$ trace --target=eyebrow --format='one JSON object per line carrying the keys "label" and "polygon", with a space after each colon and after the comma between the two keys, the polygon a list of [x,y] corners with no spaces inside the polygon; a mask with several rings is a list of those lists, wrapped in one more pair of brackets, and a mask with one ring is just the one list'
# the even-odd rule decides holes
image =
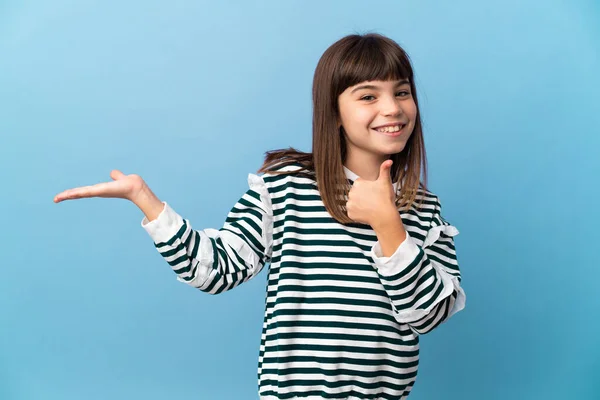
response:
{"label": "eyebrow", "polygon": [[[380,89],[379,86],[374,85],[370,84],[364,84],[366,85],[362,85],[358,86],[351,91],[351,94],[359,90],[363,89],[378,90]],[[400,86],[405,84],[409,84],[410,83],[409,80],[405,80],[400,80],[396,85],[396,86]]]}

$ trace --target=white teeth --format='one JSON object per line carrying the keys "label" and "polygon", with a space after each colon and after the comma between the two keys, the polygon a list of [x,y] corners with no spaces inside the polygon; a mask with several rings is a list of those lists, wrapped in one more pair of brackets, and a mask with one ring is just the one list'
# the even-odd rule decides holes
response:
{"label": "white teeth", "polygon": [[396,132],[400,130],[403,125],[396,125],[395,126],[391,126],[380,128],[375,129],[380,132]]}

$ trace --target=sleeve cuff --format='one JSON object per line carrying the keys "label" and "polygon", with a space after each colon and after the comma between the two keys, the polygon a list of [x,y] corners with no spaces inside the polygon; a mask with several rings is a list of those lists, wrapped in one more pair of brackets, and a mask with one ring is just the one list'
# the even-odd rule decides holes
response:
{"label": "sleeve cuff", "polygon": [[169,241],[180,230],[184,223],[183,218],[172,209],[167,202],[163,201],[164,207],[163,209],[156,219],[149,221],[145,216],[141,222],[141,225],[151,237],[155,243],[160,243]]}
{"label": "sleeve cuff", "polygon": [[396,274],[410,265],[419,254],[420,250],[408,232],[405,239],[390,257],[383,257],[380,243],[378,240],[371,250],[371,256],[379,273],[384,276],[391,276]]}

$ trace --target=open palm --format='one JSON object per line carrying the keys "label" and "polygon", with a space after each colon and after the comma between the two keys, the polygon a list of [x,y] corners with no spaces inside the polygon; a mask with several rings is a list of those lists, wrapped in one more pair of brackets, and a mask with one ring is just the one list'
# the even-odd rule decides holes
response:
{"label": "open palm", "polygon": [[93,185],[69,189],[57,194],[54,198],[54,202],[57,203],[67,200],[96,197],[113,198],[120,198],[129,200],[133,200],[142,190],[144,186],[144,180],[138,175],[132,174],[126,175],[117,170],[113,170],[109,176],[114,180],[111,182],[106,182]]}

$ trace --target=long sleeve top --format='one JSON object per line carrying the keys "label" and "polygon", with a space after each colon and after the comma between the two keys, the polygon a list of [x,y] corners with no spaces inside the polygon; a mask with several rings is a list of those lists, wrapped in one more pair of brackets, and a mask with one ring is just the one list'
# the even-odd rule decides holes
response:
{"label": "long sleeve top", "polygon": [[[416,381],[419,355],[419,336],[431,331],[466,306],[453,238],[459,231],[442,218],[439,197],[422,189],[423,205],[399,212],[408,235],[391,257],[383,257],[377,237],[369,224],[340,224],[327,212],[314,180],[297,174],[281,175],[266,173],[262,176],[248,174],[249,188],[232,208],[221,228],[196,230],[164,201],[164,210],[154,221],[143,219],[141,224],[151,237],[157,250],[171,267],[180,281],[213,295],[232,289],[255,276],[268,265],[265,312],[258,359],[258,392],[261,400],[292,399],[314,400],[327,399],[365,400],[384,399],[406,399]],[[358,176],[344,166],[348,180],[352,183]],[[298,171],[299,165],[288,165],[279,169],[287,171]]]}

